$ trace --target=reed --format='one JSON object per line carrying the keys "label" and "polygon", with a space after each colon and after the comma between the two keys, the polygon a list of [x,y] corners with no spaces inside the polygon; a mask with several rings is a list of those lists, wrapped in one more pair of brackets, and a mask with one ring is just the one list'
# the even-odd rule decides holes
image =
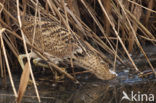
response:
{"label": "reed", "polygon": [[[134,61],[131,56],[137,50],[143,54],[149,64],[152,71],[156,76],[156,72],[148,57],[143,49],[143,47],[147,42],[153,45],[156,45],[156,35],[155,37],[156,29],[155,25],[156,21],[156,13],[155,8],[156,2],[153,0],[148,1],[146,0],[142,1],[138,0],[85,0],[21,0],[20,2],[17,0],[1,0],[0,3],[0,46],[0,70],[1,72],[0,77],[5,78],[7,72],[9,76],[14,93],[15,97],[19,96],[18,95],[12,78],[12,70],[15,69],[20,68],[18,64],[13,67],[14,62],[17,61],[18,63],[18,59],[17,59],[21,52],[25,52],[27,55],[30,50],[35,49],[38,53],[42,54],[43,52],[30,43],[25,41],[24,37],[23,28],[24,17],[27,15],[32,15],[39,18],[43,17],[47,17],[58,22],[63,26],[69,31],[75,32],[77,40],[83,40],[88,45],[89,49],[95,52],[109,65],[115,69],[118,61],[124,63],[123,59],[126,59],[130,61],[134,68],[134,70],[140,73],[142,72],[136,65]],[[65,72],[58,66],[50,62],[49,65],[55,68],[59,72],[65,75],[73,81],[77,81],[73,74],[80,74],[87,71],[77,72],[73,69],[72,73]],[[26,68],[30,68],[31,69],[24,72],[30,72],[34,85],[39,102],[40,99],[35,81],[31,67],[30,59],[28,55],[27,56],[28,63]],[[41,56],[42,60],[47,60],[47,57]],[[34,28],[33,40],[35,40],[35,30]],[[73,68],[73,62],[71,57],[71,67]],[[27,83],[25,83],[25,88],[27,87]],[[28,78],[30,76],[27,74]],[[36,21],[33,22],[36,23]]]}

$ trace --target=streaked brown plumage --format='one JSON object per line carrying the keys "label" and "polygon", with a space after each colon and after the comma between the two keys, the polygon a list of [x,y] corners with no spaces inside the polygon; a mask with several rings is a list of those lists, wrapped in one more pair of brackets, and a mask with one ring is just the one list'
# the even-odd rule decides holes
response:
{"label": "streaked brown plumage", "polygon": [[77,65],[81,67],[85,68],[96,75],[96,77],[98,77],[100,79],[104,80],[108,80],[113,78],[116,77],[115,71],[113,74],[113,71],[109,70],[109,68],[108,64],[103,61],[98,55],[90,51],[89,51],[87,55],[86,53],[86,55],[82,57],[78,57],[75,62],[75,65]]}
{"label": "streaked brown plumage", "polygon": [[[41,20],[40,21],[38,17],[36,20],[36,27],[34,40],[34,44],[36,47],[41,49],[49,58],[49,59],[53,58],[54,61],[57,60],[57,62],[65,60],[70,58],[71,57],[74,59],[73,64],[82,67],[88,70],[94,74],[100,79],[106,80],[114,78],[117,75],[110,71],[108,65],[95,53],[90,50],[86,47],[84,45],[85,51],[84,50],[78,41],[71,32],[66,29],[62,26],[61,26],[59,22],[46,18],[41,18]],[[29,42],[32,43],[33,39],[33,36],[35,21],[33,16],[29,16],[31,17],[26,17],[24,24],[24,32]],[[76,54],[81,54],[81,56],[80,56]],[[83,45],[83,41],[81,41],[82,43]]]}
{"label": "streaked brown plumage", "polygon": [[[72,36],[65,28],[61,27],[59,23],[54,21],[48,21],[42,20],[40,21],[37,19],[36,31],[34,39],[34,43],[37,48],[39,48],[43,51],[47,53],[57,57],[59,58],[63,58],[71,56],[73,51],[77,51],[75,50],[78,49],[78,45],[75,42]],[[32,15],[29,20],[27,19],[26,23],[23,24],[27,25],[24,27],[24,31],[28,39],[32,44],[33,38],[33,34],[34,26],[35,24],[31,22],[34,22],[33,17],[32,19]]]}

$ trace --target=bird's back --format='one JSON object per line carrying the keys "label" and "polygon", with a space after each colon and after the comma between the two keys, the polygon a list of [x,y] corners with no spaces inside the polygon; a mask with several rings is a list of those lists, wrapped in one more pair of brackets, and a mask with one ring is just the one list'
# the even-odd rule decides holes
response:
{"label": "bird's back", "polygon": [[[39,19],[38,17],[36,20],[36,25],[35,22],[35,17],[29,16],[31,17],[27,17],[27,18],[24,24],[25,24],[24,31],[30,43],[32,43],[34,41],[34,45],[41,49],[42,51],[47,53],[53,56],[55,56],[59,58],[65,58],[71,56],[73,52],[79,49],[77,42],[75,42],[73,35],[70,31],[69,31],[63,27],[62,27],[60,23],[55,21],[44,18],[40,20]],[[33,35],[34,33],[35,30],[35,35]],[[34,40],[33,39],[34,37]]]}

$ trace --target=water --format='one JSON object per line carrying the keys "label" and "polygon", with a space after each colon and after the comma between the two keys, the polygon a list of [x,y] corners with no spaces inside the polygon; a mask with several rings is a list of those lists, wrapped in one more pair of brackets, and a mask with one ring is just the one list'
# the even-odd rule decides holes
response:
{"label": "water", "polygon": [[[120,101],[123,96],[123,91],[124,91],[130,96],[132,91],[136,93],[140,93],[153,94],[156,96],[156,80],[153,75],[153,79],[145,78],[140,78],[136,75],[129,75],[129,72],[125,71],[118,73],[119,75],[116,79],[108,81],[103,81],[93,78],[90,80],[83,80],[81,81],[81,85],[77,85],[68,80],[65,82],[59,83],[54,85],[53,82],[44,80],[40,81],[38,81],[38,87],[42,102],[43,103],[128,103],[131,101],[125,100]],[[2,88],[2,85],[0,85],[0,103],[14,103],[15,99],[10,85],[9,79],[7,79],[7,83],[5,88]],[[33,85],[29,85],[22,101],[22,103],[37,103],[37,99],[35,93]],[[18,88],[19,82],[19,77],[15,75],[13,75],[16,86],[16,88]]]}
{"label": "water", "polygon": [[[38,73],[35,74],[40,75],[37,78],[39,92],[41,99],[42,103],[131,103],[129,102],[136,103],[155,103],[149,99],[153,100],[152,99],[151,95],[155,95],[154,99],[156,103],[156,79],[154,75],[154,74],[147,75],[146,77],[139,77],[137,73],[134,72],[134,68],[129,68],[122,65],[117,68],[118,77],[112,80],[108,81],[101,81],[89,75],[91,74],[86,74],[79,76],[78,77],[81,83],[80,85],[75,85],[72,81],[68,80],[63,81],[56,84],[48,78],[52,78],[51,75],[37,74]],[[15,103],[15,98],[11,87],[10,82],[7,75],[6,84],[2,84],[2,80],[0,77],[0,103]],[[37,103],[37,99],[35,93],[33,85],[29,85],[23,98],[22,103]],[[140,67],[142,71],[147,70],[151,70],[147,64],[147,63],[143,61],[139,62],[138,58],[137,64],[140,70]],[[15,83],[16,89],[18,88],[20,75],[13,74],[13,78]],[[125,96],[124,92],[130,99],[131,100],[126,99],[122,99],[124,95]],[[156,61],[155,57],[151,59],[154,64]],[[136,98],[132,98],[133,95]],[[142,95],[144,95],[143,99]]]}

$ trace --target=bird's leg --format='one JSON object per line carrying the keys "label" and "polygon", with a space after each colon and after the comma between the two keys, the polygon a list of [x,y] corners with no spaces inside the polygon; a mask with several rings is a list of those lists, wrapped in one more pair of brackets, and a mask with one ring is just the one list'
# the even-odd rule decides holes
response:
{"label": "bird's leg", "polygon": [[[35,65],[47,68],[49,68],[49,67],[48,63],[44,63],[42,62],[43,60],[41,58],[37,57],[34,59],[33,58],[33,62]],[[48,62],[49,61],[57,65],[57,63],[58,65],[61,60],[62,59],[56,58],[48,54],[45,54],[49,56],[48,60],[49,58]]]}
{"label": "bird's leg", "polygon": [[[51,68],[48,64],[44,63],[43,63],[41,58],[35,58],[37,59],[33,59],[33,63],[38,66],[40,66],[46,68],[50,68],[52,71],[54,75],[55,82],[57,82],[62,79],[64,79],[65,75],[64,77],[64,74],[60,74],[56,71]],[[49,60],[55,64],[59,64],[57,63],[60,62],[55,60],[54,62],[54,59]],[[65,68],[61,68],[64,70],[65,70]]]}
{"label": "bird's leg", "polygon": [[[47,68],[50,68],[48,64],[46,63],[41,62],[43,61],[43,60],[35,55],[32,51],[30,54],[29,52],[29,55],[32,59],[33,57],[33,64],[35,64],[35,65]],[[24,68],[24,64],[23,59],[27,57],[26,54],[21,54],[20,56],[19,54],[18,60],[22,68],[23,70]],[[64,75],[61,75],[57,73],[57,71],[54,72],[53,70],[55,80],[58,81],[59,81],[59,80],[64,78]],[[53,62],[55,64],[59,64],[60,59],[54,58],[50,58],[50,62]],[[63,68],[64,70],[66,69],[64,68]],[[28,82],[33,82],[31,81],[30,81]]]}
{"label": "bird's leg", "polygon": [[[29,55],[32,59],[33,57],[33,63],[36,65],[48,68],[48,65],[40,62],[42,59],[37,56],[34,52],[30,52]],[[22,68],[23,70],[24,68],[24,64],[23,59],[27,57],[27,55],[26,54],[22,54],[18,56],[18,60]]]}
{"label": "bird's leg", "polygon": [[49,68],[49,65],[41,62],[43,60],[40,58],[37,58],[33,59],[33,62],[35,65],[47,68]]}
{"label": "bird's leg", "polygon": [[[56,71],[54,71],[54,78],[56,82],[65,78],[65,75],[63,74],[61,74]],[[66,70],[66,68],[60,68],[63,69],[65,72]]]}
{"label": "bird's leg", "polygon": [[[27,55],[25,54],[21,54],[18,56],[18,60],[22,68],[23,70],[24,68],[24,63],[23,59],[27,57]],[[34,52],[30,52],[29,54],[28,52],[28,56],[31,58],[29,59],[33,58],[37,58],[37,56]]]}

